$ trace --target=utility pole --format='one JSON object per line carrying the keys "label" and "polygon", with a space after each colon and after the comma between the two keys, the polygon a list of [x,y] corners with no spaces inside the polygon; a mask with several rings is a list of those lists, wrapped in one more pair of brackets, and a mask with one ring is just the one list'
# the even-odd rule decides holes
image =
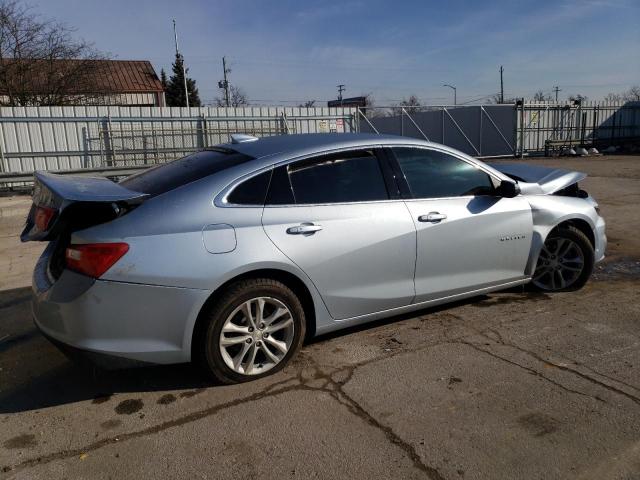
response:
{"label": "utility pole", "polygon": [[186,72],[184,64],[184,58],[180,56],[178,42],[177,32],[176,27],[176,22],[173,18],[174,39],[175,43],[176,55],[176,59],[181,58],[182,70],[184,83],[185,101],[185,106],[189,108],[189,99],[188,94],[187,83]]}
{"label": "utility pole", "polygon": [[502,64],[500,67],[500,103],[503,104],[504,102],[504,97],[503,78],[503,72],[504,70]]}
{"label": "utility pole", "polygon": [[341,103],[343,99],[342,92],[346,90],[344,84],[339,84],[338,86],[337,84],[338,92],[338,99]]}
{"label": "utility pole", "polygon": [[226,58],[224,55],[222,59],[223,71],[223,80],[218,83],[219,88],[223,88],[225,92],[225,103],[228,108],[230,106],[229,87],[229,83],[226,75],[232,71],[226,67]]}
{"label": "utility pole", "polygon": [[561,91],[563,91],[557,86],[556,85],[553,89],[553,90],[555,93],[555,98],[556,104],[558,101],[558,92]]}

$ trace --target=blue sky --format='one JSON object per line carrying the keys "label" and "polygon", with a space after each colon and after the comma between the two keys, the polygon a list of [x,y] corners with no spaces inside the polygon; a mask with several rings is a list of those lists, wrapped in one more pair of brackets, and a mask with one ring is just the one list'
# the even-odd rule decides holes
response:
{"label": "blue sky", "polygon": [[226,54],[231,68],[230,81],[244,89],[253,104],[292,104],[314,99],[320,103],[336,97],[336,84],[346,84],[345,97],[371,93],[378,105],[390,105],[414,93],[425,103],[451,103],[451,91],[441,85],[447,83],[457,86],[459,103],[499,91],[499,65],[505,66],[505,96],[529,96],[540,89],[550,93],[554,85],[561,87],[560,97],[580,93],[595,100],[612,91],[618,92],[640,83],[640,4],[639,0],[479,1],[410,1],[346,0],[340,1],[152,0],[36,0],[29,2],[35,11],[77,28],[77,34],[118,59],[149,59],[157,69],[170,70],[174,50],[171,18],[177,19],[180,46],[192,77],[196,79],[202,99],[208,104],[221,94],[216,85],[221,76],[221,57]]}

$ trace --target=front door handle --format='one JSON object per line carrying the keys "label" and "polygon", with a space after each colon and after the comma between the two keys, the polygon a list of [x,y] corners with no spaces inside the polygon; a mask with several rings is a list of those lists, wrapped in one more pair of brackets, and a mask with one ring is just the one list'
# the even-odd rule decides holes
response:
{"label": "front door handle", "polygon": [[323,226],[310,223],[307,223],[292,227],[290,227],[285,231],[289,234],[294,235],[311,235],[318,231],[322,230]]}
{"label": "front door handle", "polygon": [[419,216],[418,219],[420,222],[424,222],[437,223],[447,218],[447,214],[442,214],[438,212],[431,212],[428,214]]}

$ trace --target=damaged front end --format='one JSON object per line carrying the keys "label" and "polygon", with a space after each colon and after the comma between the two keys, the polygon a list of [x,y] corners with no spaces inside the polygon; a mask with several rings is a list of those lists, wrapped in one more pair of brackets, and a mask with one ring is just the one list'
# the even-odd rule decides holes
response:
{"label": "damaged front end", "polygon": [[538,166],[527,165],[523,164],[491,164],[492,167],[511,178],[517,181],[521,187],[523,194],[553,195],[583,198],[589,198],[589,194],[585,191],[579,188],[579,182],[588,176],[582,172]]}

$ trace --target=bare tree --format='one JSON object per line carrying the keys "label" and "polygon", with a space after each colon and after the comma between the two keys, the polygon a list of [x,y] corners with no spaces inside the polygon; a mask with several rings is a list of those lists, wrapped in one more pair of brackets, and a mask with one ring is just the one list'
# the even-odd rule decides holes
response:
{"label": "bare tree", "polygon": [[408,99],[405,98],[395,106],[390,109],[390,115],[399,115],[403,113],[403,109],[410,114],[416,112],[420,111],[421,103],[416,95],[410,95]]}
{"label": "bare tree", "polygon": [[303,107],[310,108],[315,107],[315,100],[310,100],[298,105],[298,107]]}
{"label": "bare tree", "polygon": [[509,97],[505,97],[503,101],[499,92],[495,94],[486,97],[485,103],[490,104],[513,104],[517,102],[518,100],[517,98]]}
{"label": "bare tree", "polygon": [[573,102],[582,102],[588,100],[588,97],[584,95],[580,94],[573,94],[569,96],[568,99]]}
{"label": "bare tree", "polygon": [[15,0],[1,0],[0,5],[0,98],[4,104],[12,106],[43,105],[64,105],[82,103],[103,103],[112,91],[104,73],[106,56],[94,49],[90,43],[72,38],[73,30],[62,24],[41,18]]}
{"label": "bare tree", "polygon": [[621,98],[624,96],[618,93],[610,92],[604,98],[605,101],[609,103],[618,103],[624,100]]}
{"label": "bare tree", "polygon": [[[230,84],[229,89],[229,106],[234,107],[238,107],[242,106],[249,105],[249,101],[246,94],[242,88]],[[216,105],[220,107],[226,106],[226,99],[218,96],[215,100]]]}
{"label": "bare tree", "polygon": [[364,98],[364,104],[360,107],[360,111],[369,118],[381,117],[389,115],[387,109],[377,108],[375,106],[375,99],[372,93],[364,93],[359,96]]}
{"label": "bare tree", "polygon": [[640,101],[640,86],[636,85],[637,86],[633,86],[622,95],[624,101]]}
{"label": "bare tree", "polygon": [[534,94],[533,99],[533,101],[538,102],[544,102],[551,101],[552,99],[551,95],[545,94],[543,90],[539,90]]}
{"label": "bare tree", "polygon": [[640,101],[640,86],[631,86],[628,90],[620,93],[611,92],[607,94],[604,98],[605,101],[611,103],[634,102]]}

